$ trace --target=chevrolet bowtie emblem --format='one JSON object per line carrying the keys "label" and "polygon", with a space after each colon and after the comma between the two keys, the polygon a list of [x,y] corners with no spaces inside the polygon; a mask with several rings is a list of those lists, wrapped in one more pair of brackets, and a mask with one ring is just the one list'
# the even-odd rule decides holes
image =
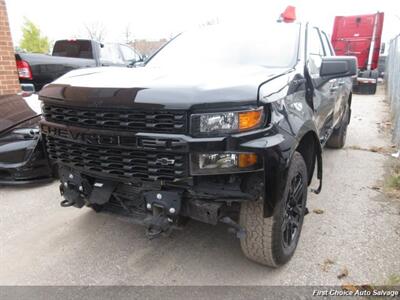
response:
{"label": "chevrolet bowtie emblem", "polygon": [[174,159],[162,158],[158,158],[156,161],[157,164],[160,164],[165,166],[170,165],[174,165],[175,161]]}

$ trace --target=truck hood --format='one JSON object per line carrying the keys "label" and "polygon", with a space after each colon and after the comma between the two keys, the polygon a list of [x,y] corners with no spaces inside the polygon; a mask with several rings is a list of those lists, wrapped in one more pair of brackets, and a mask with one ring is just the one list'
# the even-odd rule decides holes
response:
{"label": "truck hood", "polygon": [[34,111],[24,98],[18,95],[8,95],[6,96],[0,96],[0,135],[5,132],[22,123],[35,117],[40,115],[40,113]]}
{"label": "truck hood", "polygon": [[40,93],[41,98],[52,98],[73,105],[80,105],[94,107],[136,107],[162,109],[186,109],[216,106],[238,105],[257,102],[259,85],[289,70],[278,68],[267,68],[259,66],[212,67],[206,66],[200,68],[174,69],[175,70],[152,67],[126,68],[116,67],[107,67],[75,70],[68,73],[44,88]]}

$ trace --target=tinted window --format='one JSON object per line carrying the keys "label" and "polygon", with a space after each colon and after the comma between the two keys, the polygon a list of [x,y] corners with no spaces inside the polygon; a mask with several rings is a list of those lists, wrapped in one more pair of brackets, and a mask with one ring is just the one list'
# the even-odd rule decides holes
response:
{"label": "tinted window", "polygon": [[308,55],[308,69],[310,73],[310,75],[319,75],[320,68],[322,61],[322,57],[325,56],[324,50],[321,41],[318,29],[316,28],[309,28],[308,33],[307,51]]}
{"label": "tinted window", "polygon": [[54,46],[53,51],[53,56],[71,57],[78,58],[82,58],[93,59],[93,55],[92,46],[90,41],[78,40],[71,40],[69,41],[65,40],[63,41],[57,41]]}
{"label": "tinted window", "polygon": [[203,28],[183,33],[176,38],[167,45],[148,62],[148,66],[173,66],[173,67],[198,65],[203,66],[209,64],[226,64],[230,65],[234,64],[255,65],[273,67],[286,67],[294,65],[297,58],[298,44],[298,40],[300,29],[298,24],[273,23],[273,24],[249,28],[245,28],[245,25],[236,28],[221,25],[207,26]]}
{"label": "tinted window", "polygon": [[120,51],[119,50],[118,44],[104,44],[100,49],[100,59],[101,61],[115,64],[123,64],[124,62],[123,58]]}

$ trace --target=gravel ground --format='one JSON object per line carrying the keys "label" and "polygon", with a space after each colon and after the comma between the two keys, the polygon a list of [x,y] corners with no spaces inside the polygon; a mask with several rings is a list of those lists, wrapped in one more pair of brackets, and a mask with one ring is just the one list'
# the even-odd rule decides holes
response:
{"label": "gravel ground", "polygon": [[[400,210],[398,202],[386,199],[379,190],[373,189],[384,176],[387,155],[377,152],[371,152],[371,147],[389,147],[389,138],[381,132],[379,123],[388,119],[387,110],[382,93],[374,96],[354,96],[352,121],[349,128],[347,146],[341,150],[325,150],[324,155],[324,186],[320,195],[310,195],[308,205],[311,213],[306,216],[300,243],[292,260],[281,269],[271,269],[251,262],[242,255],[238,240],[228,233],[225,225],[211,226],[191,221],[184,230],[175,232],[171,237],[149,240],[145,237],[143,228],[116,216],[97,214],[89,209],[61,208],[57,183],[34,187],[4,187],[0,189],[0,285],[337,285],[348,283],[378,284],[386,282],[391,274],[400,274]],[[344,268],[348,269],[348,276],[338,280],[337,275]],[[320,214],[314,213],[316,209],[322,210]],[[326,263],[328,258],[333,264]]]}

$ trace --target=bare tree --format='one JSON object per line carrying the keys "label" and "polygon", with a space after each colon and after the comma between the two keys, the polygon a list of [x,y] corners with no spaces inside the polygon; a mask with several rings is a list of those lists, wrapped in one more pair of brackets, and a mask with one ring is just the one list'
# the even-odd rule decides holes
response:
{"label": "bare tree", "polygon": [[84,25],[86,29],[88,35],[90,39],[102,42],[104,41],[105,32],[106,32],[104,24],[103,24],[99,22],[94,22],[96,23],[86,24]]}

